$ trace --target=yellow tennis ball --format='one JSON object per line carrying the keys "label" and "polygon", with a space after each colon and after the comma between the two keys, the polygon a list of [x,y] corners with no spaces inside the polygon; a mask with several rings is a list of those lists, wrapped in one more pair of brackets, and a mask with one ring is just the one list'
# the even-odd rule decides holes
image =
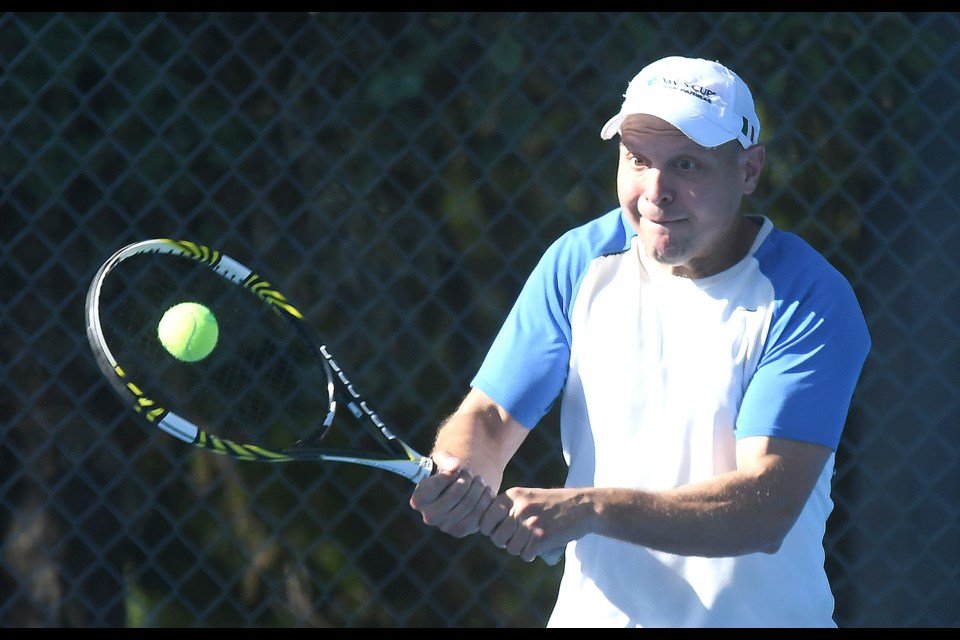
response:
{"label": "yellow tennis ball", "polygon": [[219,333],[218,323],[211,311],[204,305],[193,302],[184,302],[169,308],[162,317],[158,325],[158,338],[167,351],[179,360],[187,362],[196,362],[208,356],[216,346]]}

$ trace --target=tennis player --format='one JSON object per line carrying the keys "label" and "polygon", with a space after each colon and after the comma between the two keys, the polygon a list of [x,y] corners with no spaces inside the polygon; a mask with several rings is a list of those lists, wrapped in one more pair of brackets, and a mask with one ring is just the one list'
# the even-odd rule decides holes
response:
{"label": "tennis player", "polygon": [[[457,411],[440,426],[432,454],[442,472],[418,483],[409,501],[427,523],[457,537],[479,532],[509,553],[530,562],[541,552],[566,546],[563,577],[549,627],[833,627],[834,600],[824,567],[823,536],[832,507],[831,486],[835,455],[858,378],[872,342],[851,284],[799,236],[777,228],[768,216],[743,214],[741,201],[756,190],[765,158],[752,92],[737,74],[715,61],[671,56],[648,65],[628,85],[620,111],[601,127],[601,138],[619,140],[618,208],[562,235],[549,247],[529,277]],[[503,470],[527,435],[559,398],[563,455],[569,467],[565,488],[512,487],[500,493]]]}

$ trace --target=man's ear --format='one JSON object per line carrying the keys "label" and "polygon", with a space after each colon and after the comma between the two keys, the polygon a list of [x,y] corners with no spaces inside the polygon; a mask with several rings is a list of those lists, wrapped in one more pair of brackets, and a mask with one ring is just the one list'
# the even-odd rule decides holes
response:
{"label": "man's ear", "polygon": [[754,192],[758,185],[765,158],[765,148],[759,145],[755,145],[742,151],[739,162],[744,174],[743,193],[748,195]]}

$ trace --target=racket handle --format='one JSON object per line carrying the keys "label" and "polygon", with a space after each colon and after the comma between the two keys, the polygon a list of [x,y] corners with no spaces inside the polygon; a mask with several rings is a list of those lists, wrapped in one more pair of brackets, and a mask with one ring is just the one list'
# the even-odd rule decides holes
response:
{"label": "racket handle", "polygon": [[565,548],[558,548],[540,553],[539,556],[545,563],[551,566],[556,565],[564,554]]}

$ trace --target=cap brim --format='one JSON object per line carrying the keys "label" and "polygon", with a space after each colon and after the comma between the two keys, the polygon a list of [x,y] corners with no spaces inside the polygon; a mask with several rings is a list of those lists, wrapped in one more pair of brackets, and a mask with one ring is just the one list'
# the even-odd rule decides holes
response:
{"label": "cap brim", "polygon": [[[697,127],[691,126],[695,123],[689,120],[681,126],[671,120],[666,114],[650,113],[646,112],[645,115],[650,115],[661,119],[675,127],[700,146],[711,148],[716,147],[738,138],[737,134],[725,130],[715,124],[705,120],[697,120]],[[628,115],[644,115],[640,113],[626,113],[620,112],[605,123],[600,132],[601,138],[607,140],[611,139],[619,132],[623,122]]]}
{"label": "cap brim", "polygon": [[619,131],[621,125],[626,116],[621,113],[619,113],[608,120],[601,129],[600,134],[602,139],[607,140],[612,139]]}

